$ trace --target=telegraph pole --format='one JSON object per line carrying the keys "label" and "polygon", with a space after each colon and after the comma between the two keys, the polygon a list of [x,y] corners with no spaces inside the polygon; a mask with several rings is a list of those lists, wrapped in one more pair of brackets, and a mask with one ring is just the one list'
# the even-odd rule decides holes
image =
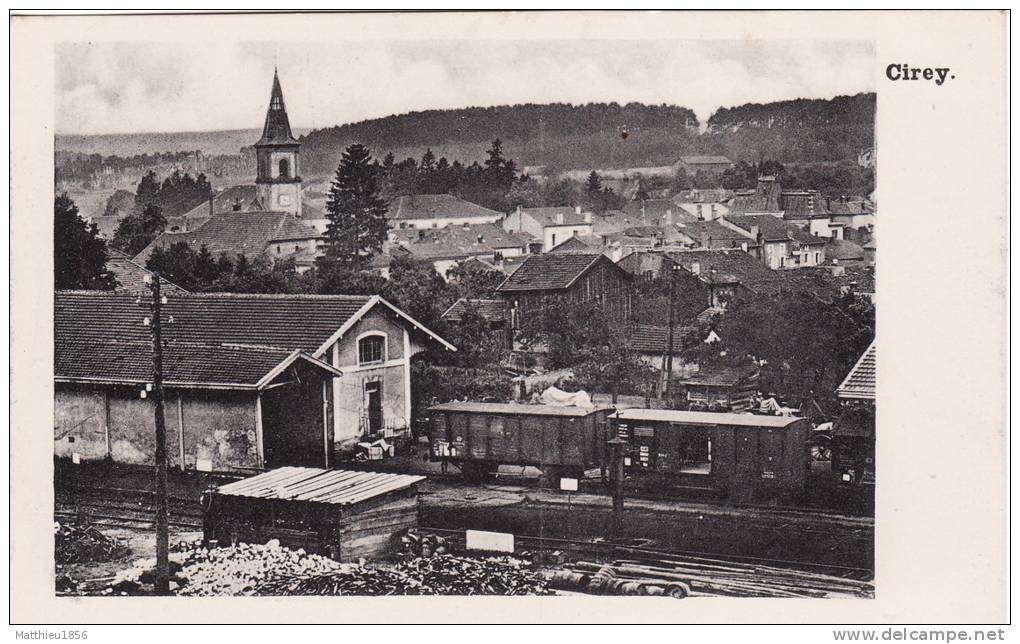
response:
{"label": "telegraph pole", "polygon": [[169,595],[169,544],[166,434],[163,383],[163,369],[161,315],[161,307],[164,302],[160,292],[160,279],[154,275],[147,275],[146,280],[149,284],[151,295],[150,307],[152,314],[150,325],[152,344],[152,396],[155,408],[155,496],[156,564],[154,590],[157,595]]}
{"label": "telegraph pole", "polygon": [[679,267],[673,263],[670,270],[669,300],[668,307],[668,328],[666,344],[663,360],[665,374],[665,384],[663,390],[663,396],[668,402],[671,392],[671,379],[673,366],[674,320],[675,293],[676,275]]}

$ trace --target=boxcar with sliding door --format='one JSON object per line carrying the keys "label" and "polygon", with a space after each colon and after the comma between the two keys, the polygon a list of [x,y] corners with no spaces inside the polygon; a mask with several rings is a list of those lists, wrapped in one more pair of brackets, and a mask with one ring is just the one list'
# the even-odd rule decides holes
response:
{"label": "boxcar with sliding door", "polygon": [[614,409],[504,403],[455,402],[432,407],[428,411],[432,421],[430,439],[432,460],[451,462],[458,466],[469,479],[483,479],[494,474],[499,464],[528,465],[540,468],[548,478],[581,477],[586,469],[605,466],[606,460],[607,418]]}
{"label": "boxcar with sliding door", "polygon": [[810,421],[804,418],[671,410],[629,409],[619,411],[610,418],[611,430],[615,436],[625,440],[625,470],[634,475],[661,479],[675,485],[712,490],[722,496],[737,500],[766,497],[789,498],[804,490],[809,466],[806,442],[810,432]]}

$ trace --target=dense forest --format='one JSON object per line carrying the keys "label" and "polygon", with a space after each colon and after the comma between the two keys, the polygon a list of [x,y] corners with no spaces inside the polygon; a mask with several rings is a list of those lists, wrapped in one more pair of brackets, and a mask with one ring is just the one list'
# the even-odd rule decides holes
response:
{"label": "dense forest", "polygon": [[637,103],[522,105],[415,112],[313,131],[302,137],[306,168],[312,172],[325,172],[334,167],[342,148],[359,141],[382,154],[392,152],[397,158],[420,156],[428,147],[438,156],[463,159],[480,159],[492,138],[499,137],[507,154],[523,166],[546,165],[549,171],[576,169],[640,167],[672,164],[679,155],[722,154],[736,161],[772,158],[787,163],[833,162],[856,158],[859,152],[874,145],[875,94],[871,93],[825,99],[806,99],[720,109],[710,118],[708,131],[699,134],[699,122],[691,109],[670,105],[649,106]]}
{"label": "dense forest", "polygon": [[[506,156],[515,160],[519,168],[545,164],[547,175],[562,171],[671,165],[681,155],[718,154],[749,163],[772,158],[786,165],[827,164],[855,159],[862,150],[874,147],[875,93],[824,99],[802,99],[763,104],[749,104],[717,110],[703,127],[692,110],[681,106],[607,103],[522,105],[413,112],[315,130],[301,135],[304,176],[332,176],[344,148],[356,142],[365,144],[379,159],[392,152],[394,159],[421,158],[428,148],[436,158],[458,159],[467,164],[483,160],[493,139],[500,138]],[[58,178],[82,178],[103,165],[117,167],[183,159],[195,143],[193,135],[183,134],[178,146],[171,134],[151,139],[159,147],[139,156],[106,157],[57,152]],[[144,145],[125,134],[94,137],[58,137],[57,151],[96,147],[91,139],[111,141],[110,155],[118,152],[114,137],[131,138],[132,150],[143,151]],[[202,148],[207,158],[226,146],[216,139],[216,133],[202,133],[210,149]],[[239,141],[238,132],[221,132],[233,144]]]}

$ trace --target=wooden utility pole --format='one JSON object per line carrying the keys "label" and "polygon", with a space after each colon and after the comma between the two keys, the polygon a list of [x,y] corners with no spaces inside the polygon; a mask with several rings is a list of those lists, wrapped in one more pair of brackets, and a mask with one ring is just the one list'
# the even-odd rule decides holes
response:
{"label": "wooden utility pole", "polygon": [[152,344],[152,397],[155,409],[155,498],[156,564],[154,587],[156,595],[169,595],[169,549],[166,432],[164,402],[161,314],[162,297],[160,291],[160,279],[154,275],[148,277],[151,294],[151,302],[150,307],[152,314],[150,325]]}
{"label": "wooden utility pole", "polygon": [[668,328],[665,351],[663,358],[665,383],[663,389],[663,399],[669,400],[671,393],[671,382],[673,363],[674,325],[675,290],[677,267],[676,265],[671,265],[670,270],[670,277],[668,311]]}
{"label": "wooden utility pole", "polygon": [[610,480],[612,488],[612,535],[614,539],[619,538],[622,526],[624,503],[624,490],[625,472],[624,449],[628,442],[617,435],[606,442],[611,450],[611,461]]}

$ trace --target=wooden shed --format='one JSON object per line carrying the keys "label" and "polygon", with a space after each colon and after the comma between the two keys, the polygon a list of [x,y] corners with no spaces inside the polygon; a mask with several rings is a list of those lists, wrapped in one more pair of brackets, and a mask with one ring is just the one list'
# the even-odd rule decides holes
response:
{"label": "wooden shed", "polygon": [[277,538],[283,545],[333,557],[341,561],[379,558],[389,552],[397,534],[418,525],[417,484],[426,479],[422,476],[298,467],[283,467],[249,478],[227,484],[207,493],[203,500],[204,508],[203,532],[206,541],[217,540],[220,544],[242,542],[264,543]]}

